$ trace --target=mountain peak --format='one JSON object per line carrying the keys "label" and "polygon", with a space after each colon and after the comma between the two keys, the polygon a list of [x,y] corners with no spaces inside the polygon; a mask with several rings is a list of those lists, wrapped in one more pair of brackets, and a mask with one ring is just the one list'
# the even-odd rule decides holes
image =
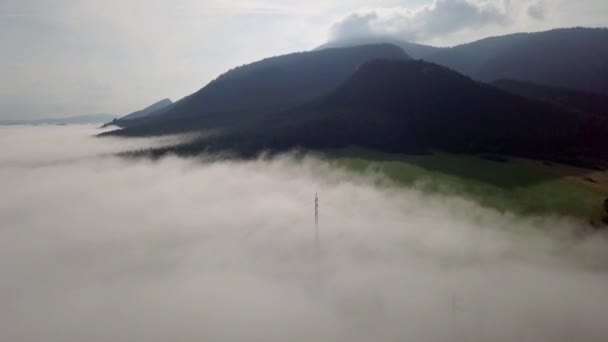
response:
{"label": "mountain peak", "polygon": [[364,37],[330,41],[314,49],[313,51],[318,51],[326,49],[335,48],[353,47],[365,45],[380,44],[389,44],[397,46],[406,52],[412,59],[422,59],[426,57],[442,50],[443,48],[435,47],[421,44],[413,43],[390,37],[383,37],[380,36],[376,37]]}
{"label": "mountain peak", "polygon": [[172,105],[174,103],[170,99],[166,98],[152,104],[141,110],[136,111],[125,116],[118,120],[130,120],[144,117],[154,113],[167,107]]}

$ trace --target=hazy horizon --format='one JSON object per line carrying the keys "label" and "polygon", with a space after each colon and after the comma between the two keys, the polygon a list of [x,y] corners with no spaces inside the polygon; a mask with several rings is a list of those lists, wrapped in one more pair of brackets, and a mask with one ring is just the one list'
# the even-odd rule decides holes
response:
{"label": "hazy horizon", "polygon": [[231,1],[205,0],[155,1],[85,1],[5,0],[0,7],[1,28],[0,36],[3,52],[2,70],[6,80],[0,87],[0,120],[14,119],[21,120],[105,113],[121,116],[143,108],[163,98],[170,98],[175,101],[199,89],[220,74],[234,67],[271,56],[312,49],[330,40],[375,35],[389,36],[409,41],[441,46],[455,45],[490,36],[575,26],[608,27],[608,2],[601,0],[568,1],[526,0],[386,0],[375,2],[373,6],[358,0],[334,2],[323,1],[303,2],[289,0]]}

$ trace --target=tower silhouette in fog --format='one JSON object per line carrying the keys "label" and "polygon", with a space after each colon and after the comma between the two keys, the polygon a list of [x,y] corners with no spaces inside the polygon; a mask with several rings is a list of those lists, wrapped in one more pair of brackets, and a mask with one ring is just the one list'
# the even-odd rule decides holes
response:
{"label": "tower silhouette in fog", "polygon": [[319,253],[320,249],[320,244],[319,223],[319,204],[318,193],[316,193],[315,196],[315,248],[317,253]]}

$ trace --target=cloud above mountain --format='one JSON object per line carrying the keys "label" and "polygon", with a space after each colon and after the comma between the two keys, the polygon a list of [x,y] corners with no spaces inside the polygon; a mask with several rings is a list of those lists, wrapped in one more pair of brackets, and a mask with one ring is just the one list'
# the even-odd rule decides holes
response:
{"label": "cloud above mountain", "polygon": [[358,11],[350,14],[337,21],[331,28],[330,40],[346,40],[364,37],[392,37],[413,42],[427,41],[440,36],[450,35],[461,31],[478,29],[489,26],[509,26],[515,22],[522,8],[527,10],[530,17],[540,20],[544,17],[544,10],[542,3],[525,1],[499,0],[433,0],[432,2],[415,7],[376,8]]}

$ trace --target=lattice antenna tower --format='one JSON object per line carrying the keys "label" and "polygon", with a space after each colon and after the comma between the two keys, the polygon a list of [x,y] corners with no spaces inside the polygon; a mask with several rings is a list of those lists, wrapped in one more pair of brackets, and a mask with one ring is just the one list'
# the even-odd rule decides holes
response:
{"label": "lattice antenna tower", "polygon": [[315,196],[315,247],[318,253],[320,250],[320,244],[319,223],[319,202],[318,193],[316,193]]}

